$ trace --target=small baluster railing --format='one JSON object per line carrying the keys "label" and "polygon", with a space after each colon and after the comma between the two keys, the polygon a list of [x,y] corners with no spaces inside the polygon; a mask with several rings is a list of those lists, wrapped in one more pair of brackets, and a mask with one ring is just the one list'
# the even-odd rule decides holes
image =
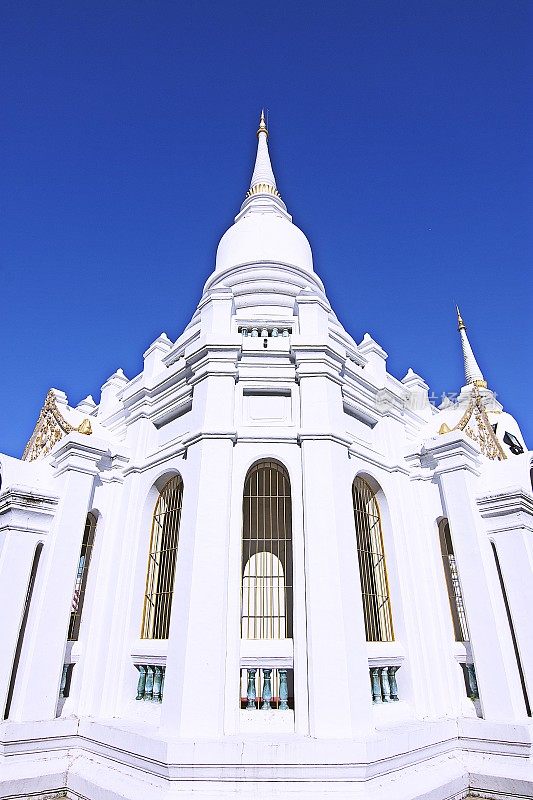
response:
{"label": "small baluster railing", "polygon": [[266,667],[250,667],[241,669],[241,695],[240,704],[242,709],[254,709],[262,711],[276,710],[285,711],[294,708],[293,693],[293,669]]}
{"label": "small baluster railing", "polygon": [[139,673],[136,700],[140,700],[159,703],[163,698],[164,689],[165,669],[165,665],[153,665],[135,664]]}
{"label": "small baluster railing", "polygon": [[372,700],[374,704],[394,702],[399,700],[398,686],[396,676],[397,671],[401,667],[398,665],[393,665],[389,666],[369,666]]}
{"label": "small baluster railing", "polygon": [[70,693],[70,688],[72,679],[72,675],[75,664],[73,663],[65,663],[62,670],[62,674],[59,692],[59,698],[68,698]]}
{"label": "small baluster railing", "polygon": [[468,698],[475,702],[475,701],[479,700],[479,693],[474,663],[464,663],[461,664],[463,671],[466,689],[466,691]]}

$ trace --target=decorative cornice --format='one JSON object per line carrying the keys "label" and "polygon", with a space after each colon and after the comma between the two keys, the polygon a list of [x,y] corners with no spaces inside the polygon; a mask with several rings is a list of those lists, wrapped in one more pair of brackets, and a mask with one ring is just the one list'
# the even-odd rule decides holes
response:
{"label": "decorative cornice", "polygon": [[348,448],[352,445],[352,439],[333,432],[300,431],[297,435],[298,444],[301,444],[306,441],[327,441],[336,443]]}
{"label": "decorative cornice", "polygon": [[55,444],[70,432],[76,431],[85,435],[92,435],[92,428],[90,420],[86,417],[77,428],[66,421],[58,406],[55,391],[51,388],[47,395],[34,430],[25,448],[22,459],[26,461],[33,461],[49,454]]}
{"label": "decorative cornice", "polygon": [[101,465],[109,468],[111,461],[111,455],[108,443],[99,439],[85,440],[80,438],[74,430],[52,453],[51,464],[57,469],[56,477],[67,471],[79,472],[95,476],[100,470],[99,462],[109,462]]}
{"label": "decorative cornice", "polygon": [[18,531],[24,533],[34,533],[40,535],[47,533],[59,501],[58,496],[33,491],[32,489],[21,486],[11,486],[0,494],[0,531]]}
{"label": "decorative cornice", "polygon": [[478,477],[480,473],[480,451],[474,442],[469,440],[463,431],[453,431],[426,441],[421,451],[421,467],[431,467],[436,475],[465,469]]}
{"label": "decorative cornice", "polygon": [[533,531],[533,495],[518,486],[513,486],[499,492],[478,497],[476,501],[482,517],[490,520],[491,532],[514,530],[518,528],[525,528]]}
{"label": "decorative cornice", "polygon": [[237,442],[237,433],[235,430],[231,431],[227,430],[218,430],[206,431],[200,430],[188,434],[183,438],[182,443],[183,448],[185,449],[204,440],[213,440],[222,441],[229,440],[234,444]]}

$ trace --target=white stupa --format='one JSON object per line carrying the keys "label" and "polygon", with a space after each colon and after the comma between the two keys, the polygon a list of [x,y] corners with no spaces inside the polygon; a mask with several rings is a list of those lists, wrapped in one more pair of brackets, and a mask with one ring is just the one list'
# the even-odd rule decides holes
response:
{"label": "white stupa", "polygon": [[433,407],[425,380],[411,370],[400,381],[387,372],[387,354],[368,333],[358,345],[336,318],[314,266],[309,240],[293,222],[278,190],[268,151],[268,132],[261,114],[256,161],[249,190],[234,223],[219,241],[214,268],[188,326],[174,343],[163,333],[145,351],[143,371],[130,379],[119,369],[104,383],[98,404],[89,396],[73,409],[62,391],[51,389],[21,460],[0,455],[0,600],[3,611],[0,645],[0,785],[2,798],[70,798],[74,800],[268,798],[391,800],[532,797],[533,603],[533,529],[532,460],[515,419],[505,412],[481,372],[459,315],[466,381],[456,401]]}

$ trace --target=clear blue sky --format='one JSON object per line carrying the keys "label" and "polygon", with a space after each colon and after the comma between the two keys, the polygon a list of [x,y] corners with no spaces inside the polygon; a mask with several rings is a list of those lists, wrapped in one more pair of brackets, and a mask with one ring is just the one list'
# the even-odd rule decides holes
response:
{"label": "clear blue sky", "polygon": [[0,271],[1,279],[2,391],[0,395],[0,450],[19,456],[30,435],[49,386],[65,389],[72,405],[91,392],[99,400],[99,386],[120,366],[130,378],[141,370],[143,350],[163,331],[175,339],[191,317],[214,262],[216,244],[241,204],[253,166],[258,109],[269,108],[271,153],[279,187],[296,223],[309,235],[316,266],[339,318],[358,342],[368,330],[389,353],[388,369],[400,379],[410,366],[424,377],[436,395],[458,390],[464,381],[453,303],[459,303],[484,375],[533,445],[531,356],[532,311],[532,150],[531,48],[533,3],[525,0],[433,0],[346,2],[157,2],[3,0],[0,35],[1,143]]}

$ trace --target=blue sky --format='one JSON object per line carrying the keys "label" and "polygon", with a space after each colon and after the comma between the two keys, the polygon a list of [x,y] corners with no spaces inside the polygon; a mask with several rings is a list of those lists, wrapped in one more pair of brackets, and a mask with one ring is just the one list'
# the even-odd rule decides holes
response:
{"label": "blue sky", "polygon": [[142,352],[164,330],[174,340],[191,317],[212,266],[217,243],[240,206],[252,172],[258,109],[268,107],[271,153],[279,188],[294,219],[311,240],[316,267],[339,318],[358,342],[368,330],[389,354],[388,369],[400,379],[410,366],[425,378],[435,395],[457,391],[464,381],[453,303],[459,303],[481,368],[507,410],[516,415],[531,447],[533,427],[528,411],[531,404],[532,230],[531,71],[532,2],[449,0],[345,2],[147,2],[106,0],[29,2],[4,0],[0,33],[2,114],[0,123],[2,391],[0,395],[0,450],[20,456],[50,386],[65,390],[74,405],[91,392],[98,402],[100,385],[120,366],[130,378],[142,368]]}

